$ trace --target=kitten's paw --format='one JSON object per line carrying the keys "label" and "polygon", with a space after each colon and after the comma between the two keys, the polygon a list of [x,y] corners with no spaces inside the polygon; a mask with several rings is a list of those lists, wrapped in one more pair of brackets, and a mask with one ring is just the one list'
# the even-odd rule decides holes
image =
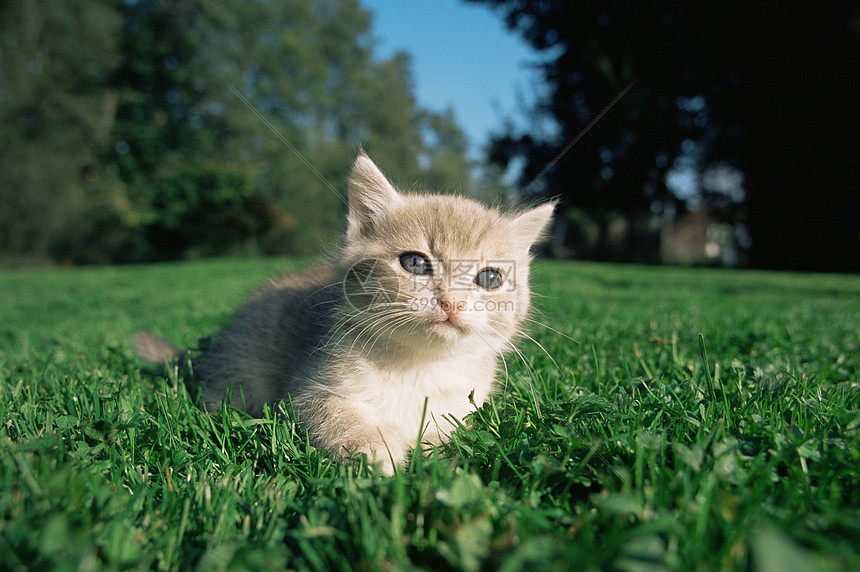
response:
{"label": "kitten's paw", "polygon": [[387,459],[377,463],[376,465],[379,471],[384,475],[389,477],[394,475],[395,469],[394,465],[390,459]]}
{"label": "kitten's paw", "polygon": [[402,470],[405,466],[410,446],[408,443],[395,440],[390,438],[384,439],[377,438],[377,439],[355,449],[355,453],[366,455],[368,465],[374,466],[376,470],[387,476],[393,476],[398,468]]}
{"label": "kitten's paw", "polygon": [[381,473],[385,476],[393,476],[397,466],[403,465],[395,461],[383,451],[382,456],[369,448],[349,449],[343,447],[339,453],[330,452],[331,456],[341,462],[360,465],[365,464],[375,472]]}
{"label": "kitten's paw", "polygon": [[369,465],[373,466],[385,476],[393,476],[397,467],[403,468],[405,455],[398,451],[389,451],[384,445],[380,444],[376,448],[368,447],[359,451],[366,456]]}

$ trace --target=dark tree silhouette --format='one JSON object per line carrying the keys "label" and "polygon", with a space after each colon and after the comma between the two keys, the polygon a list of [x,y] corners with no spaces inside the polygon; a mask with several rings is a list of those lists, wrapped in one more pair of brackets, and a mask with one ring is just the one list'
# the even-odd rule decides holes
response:
{"label": "dark tree silhouette", "polygon": [[[633,220],[644,217],[651,207],[682,202],[665,187],[666,174],[681,160],[692,161],[700,174],[709,166],[725,163],[743,172],[746,199],[724,214],[743,218],[752,236],[750,264],[761,268],[860,271],[860,81],[860,5],[855,1],[783,4],[738,1],[697,3],[654,0],[625,0],[620,2],[523,0],[472,0],[492,7],[503,16],[507,25],[548,56],[542,67],[549,94],[532,113],[553,117],[560,133],[550,138],[510,131],[493,139],[490,158],[503,166],[518,156],[526,159],[523,181],[530,182],[634,79],[637,83],[533,188],[542,193],[561,196],[565,207],[577,207],[604,223],[611,212]],[[700,202],[709,198],[705,190],[696,197]]]}

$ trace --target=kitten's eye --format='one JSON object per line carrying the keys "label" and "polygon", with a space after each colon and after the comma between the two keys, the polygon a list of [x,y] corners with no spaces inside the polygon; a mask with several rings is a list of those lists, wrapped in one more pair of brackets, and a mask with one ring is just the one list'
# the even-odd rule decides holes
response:
{"label": "kitten's eye", "polygon": [[474,283],[482,288],[489,290],[494,290],[499,288],[502,284],[503,280],[501,272],[492,268],[487,268],[482,270],[475,276]]}
{"label": "kitten's eye", "polygon": [[413,274],[420,275],[430,275],[433,271],[432,266],[428,258],[421,254],[413,252],[408,252],[400,255],[400,262],[402,267],[407,271]]}

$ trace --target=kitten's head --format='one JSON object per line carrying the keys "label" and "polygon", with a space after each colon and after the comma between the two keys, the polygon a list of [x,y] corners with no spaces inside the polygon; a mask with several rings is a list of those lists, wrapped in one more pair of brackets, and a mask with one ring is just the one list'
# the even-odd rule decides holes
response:
{"label": "kitten's head", "polygon": [[540,237],[551,219],[554,204],[547,204],[520,213],[505,214],[467,198],[447,195],[409,194],[398,192],[366,155],[360,154],[355,162],[349,184],[349,211],[346,241],[342,255],[344,270],[344,293],[349,309],[343,328],[367,347],[387,351],[407,350],[419,355],[452,348],[490,347],[495,352],[503,350],[518,331],[529,310],[529,249]]}

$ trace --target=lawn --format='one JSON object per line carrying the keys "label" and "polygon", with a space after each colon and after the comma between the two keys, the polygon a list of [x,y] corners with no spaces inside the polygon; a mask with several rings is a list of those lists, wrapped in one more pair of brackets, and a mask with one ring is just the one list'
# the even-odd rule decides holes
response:
{"label": "lawn", "polygon": [[133,353],[129,336],[139,329],[153,330],[188,348],[225,324],[246,294],[270,274],[302,266],[302,260],[254,259],[111,268],[0,270],[0,568],[73,570],[414,569],[437,570],[859,570],[860,558],[860,277],[624,266],[542,261],[535,267],[536,317],[522,346],[523,359],[510,354],[499,394],[473,415],[450,443],[424,458],[415,454],[408,469],[388,479],[359,464],[339,465],[307,445],[300,428],[276,415],[254,420],[235,410],[203,415],[180,375],[143,366]]}

